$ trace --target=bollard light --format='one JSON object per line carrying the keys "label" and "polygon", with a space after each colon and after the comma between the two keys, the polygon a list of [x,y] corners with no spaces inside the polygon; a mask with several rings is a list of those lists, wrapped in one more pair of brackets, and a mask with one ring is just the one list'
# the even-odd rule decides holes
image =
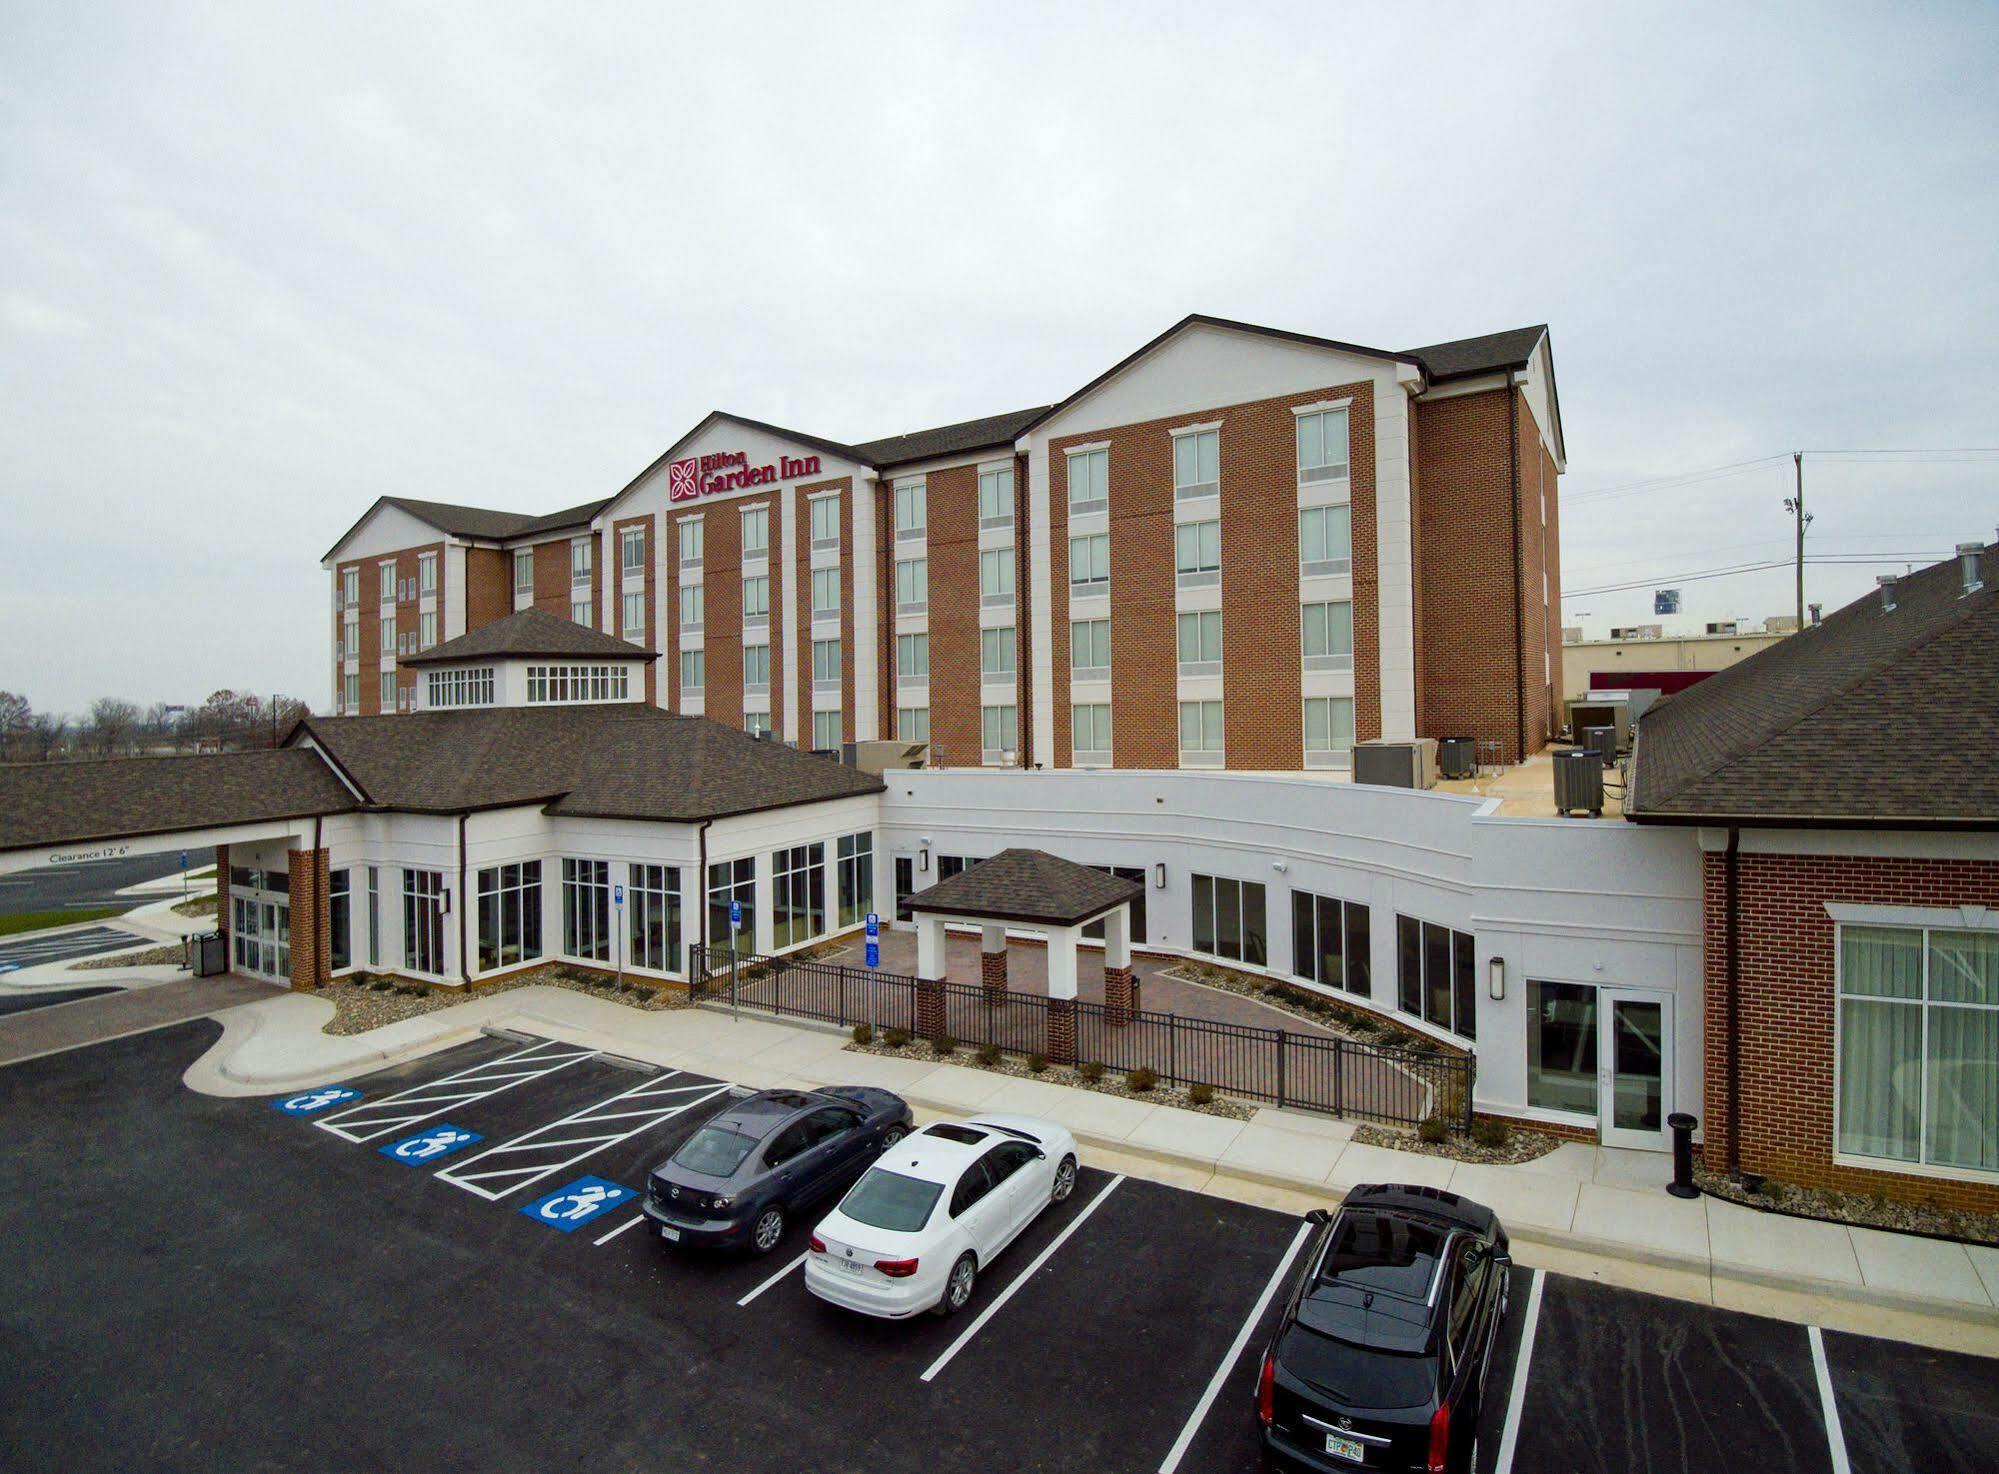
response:
{"label": "bollard light", "polygon": [[1488,970],[1488,985],[1489,997],[1494,1001],[1503,1001],[1505,997],[1506,967],[1504,959],[1499,956],[1494,956],[1489,959]]}

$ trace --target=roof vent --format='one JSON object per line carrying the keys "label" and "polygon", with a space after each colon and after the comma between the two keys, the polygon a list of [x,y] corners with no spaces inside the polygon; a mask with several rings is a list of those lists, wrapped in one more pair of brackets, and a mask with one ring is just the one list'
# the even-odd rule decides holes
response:
{"label": "roof vent", "polygon": [[1815,626],[1821,623],[1822,615],[1822,603],[1814,602],[1807,606],[1811,625]]}
{"label": "roof vent", "polygon": [[1897,582],[1897,575],[1879,575],[1876,580],[1881,592],[1883,614],[1895,610],[1895,589]]}
{"label": "roof vent", "polygon": [[1956,544],[1956,551],[1961,562],[1962,578],[1961,595],[1969,595],[1982,589],[1979,565],[1979,560],[1984,548],[1982,544],[1974,542]]}

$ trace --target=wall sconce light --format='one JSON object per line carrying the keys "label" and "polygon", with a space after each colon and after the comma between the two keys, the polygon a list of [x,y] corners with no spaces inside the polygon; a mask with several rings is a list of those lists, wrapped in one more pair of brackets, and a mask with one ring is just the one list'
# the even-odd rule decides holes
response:
{"label": "wall sconce light", "polygon": [[919,851],[918,868],[920,872],[927,872],[930,867],[930,851],[926,848]]}
{"label": "wall sconce light", "polygon": [[1272,869],[1276,872],[1281,874],[1287,872],[1288,867],[1286,862],[1282,860],[1272,861]]}
{"label": "wall sconce light", "polygon": [[1164,889],[1167,882],[1167,868],[1163,862],[1157,862],[1154,867],[1154,884],[1156,889]]}
{"label": "wall sconce light", "polygon": [[1495,1001],[1503,1001],[1505,997],[1506,981],[1506,964],[1502,957],[1494,956],[1489,959],[1488,970],[1488,985],[1489,997]]}

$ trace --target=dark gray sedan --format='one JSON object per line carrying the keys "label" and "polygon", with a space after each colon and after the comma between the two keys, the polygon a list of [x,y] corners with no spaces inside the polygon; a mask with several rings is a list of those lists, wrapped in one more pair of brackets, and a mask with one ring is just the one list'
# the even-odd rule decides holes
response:
{"label": "dark gray sedan", "polygon": [[643,1211],[667,1241],[769,1253],[781,1241],[792,1213],[839,1194],[912,1128],[909,1105],[891,1092],[870,1087],[835,1086],[813,1091],[770,1089],[732,1103],[688,1138],[672,1156],[650,1173]]}

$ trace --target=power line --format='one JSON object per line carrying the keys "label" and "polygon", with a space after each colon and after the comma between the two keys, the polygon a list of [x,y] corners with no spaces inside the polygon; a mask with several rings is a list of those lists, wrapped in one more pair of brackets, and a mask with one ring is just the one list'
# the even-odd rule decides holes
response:
{"label": "power line", "polygon": [[[1673,489],[1741,475],[1788,458],[1793,453],[1789,452],[1667,474],[1562,495],[1563,506],[1572,506],[1637,494],[1643,491]],[[1807,450],[1801,453],[1815,460],[1854,463],[1879,463],[1879,457],[1907,457],[1915,464],[1983,463],[1999,456],[1999,447],[1944,447],[1928,448],[1827,450]]]}
{"label": "power line", "polygon": [[[1564,599],[1591,597],[1607,593],[1694,582],[1793,567],[1795,560],[1787,558],[1698,571],[1660,575],[1614,584],[1563,590]],[[1841,554],[1807,557],[1804,562],[1815,565],[1864,567],[1890,563],[1911,563],[1940,561],[1951,554],[1892,552],[1880,554]]]}

